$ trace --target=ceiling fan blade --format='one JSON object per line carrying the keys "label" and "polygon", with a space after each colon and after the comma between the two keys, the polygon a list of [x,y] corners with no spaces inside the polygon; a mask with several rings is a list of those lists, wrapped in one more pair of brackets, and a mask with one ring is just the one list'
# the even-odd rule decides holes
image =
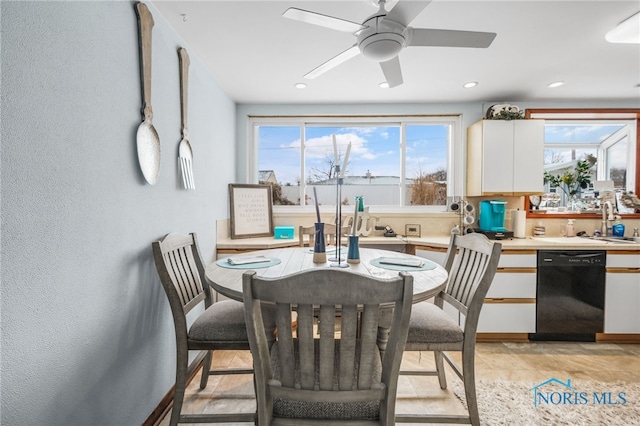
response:
{"label": "ceiling fan blade", "polygon": [[392,10],[387,14],[385,19],[389,19],[393,21],[398,22],[406,26],[422,12],[431,2],[431,0],[400,0]]}
{"label": "ceiling fan blade", "polygon": [[389,88],[395,87],[401,85],[403,81],[402,73],[398,55],[392,59],[384,62],[380,62],[380,65],[383,72]]}
{"label": "ceiling fan blade", "polygon": [[353,45],[353,46],[334,57],[325,62],[321,65],[316,68],[305,75],[304,74],[304,78],[309,79],[313,79],[335,67],[358,55],[360,51],[357,45]]}
{"label": "ceiling fan blade", "polygon": [[334,17],[296,8],[289,8],[284,12],[282,16],[287,18],[336,30],[345,32],[354,33],[366,27],[358,23],[353,22]]}
{"label": "ceiling fan blade", "polygon": [[496,33],[467,31],[432,29],[414,28],[410,27],[407,29],[409,40],[408,46],[425,46],[456,47],[485,48],[490,46],[496,36]]}

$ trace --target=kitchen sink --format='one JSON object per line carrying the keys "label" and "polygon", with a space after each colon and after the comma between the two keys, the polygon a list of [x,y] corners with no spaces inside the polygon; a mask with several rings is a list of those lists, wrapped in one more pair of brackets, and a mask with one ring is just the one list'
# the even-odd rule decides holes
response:
{"label": "kitchen sink", "polygon": [[597,241],[603,241],[615,243],[635,243],[640,242],[640,238],[636,237],[624,237],[608,236],[604,237],[600,236],[601,237],[590,237],[586,238],[589,239]]}

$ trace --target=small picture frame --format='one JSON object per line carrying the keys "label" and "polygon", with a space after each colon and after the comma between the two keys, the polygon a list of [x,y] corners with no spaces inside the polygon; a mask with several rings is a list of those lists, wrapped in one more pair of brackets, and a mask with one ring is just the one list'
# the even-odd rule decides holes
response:
{"label": "small picture frame", "polygon": [[273,236],[272,195],[272,189],[270,185],[241,184],[229,184],[230,208],[230,231],[231,239],[236,239]]}

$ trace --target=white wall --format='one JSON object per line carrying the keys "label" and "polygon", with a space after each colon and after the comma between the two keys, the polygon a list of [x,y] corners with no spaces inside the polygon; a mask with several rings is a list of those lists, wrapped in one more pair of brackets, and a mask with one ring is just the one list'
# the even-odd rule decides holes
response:
{"label": "white wall", "polygon": [[137,22],[133,1],[77,2],[1,2],[2,52],[2,101],[1,316],[2,323],[0,424],[7,425],[141,425],[173,385],[175,364],[173,326],[170,311],[152,260],[151,242],[171,231],[198,233],[205,261],[212,260],[216,238],[215,220],[228,217],[227,184],[234,180],[235,105],[205,71],[199,59],[191,54],[189,121],[190,139],[194,150],[196,191],[182,191],[177,166],[177,151],[180,134],[179,79],[177,48],[184,45],[152,5],[148,6],[156,21],[153,31],[153,122],[161,139],[162,161],[159,182],[154,186],[146,185],[138,166],[135,137],[141,118],[141,95]]}

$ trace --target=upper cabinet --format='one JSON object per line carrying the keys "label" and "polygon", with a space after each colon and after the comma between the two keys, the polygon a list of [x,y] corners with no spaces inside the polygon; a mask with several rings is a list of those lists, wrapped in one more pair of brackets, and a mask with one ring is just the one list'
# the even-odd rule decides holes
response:
{"label": "upper cabinet", "polygon": [[474,124],[467,129],[467,171],[466,190],[467,196],[517,195],[539,194],[543,193],[544,120],[483,120]]}

